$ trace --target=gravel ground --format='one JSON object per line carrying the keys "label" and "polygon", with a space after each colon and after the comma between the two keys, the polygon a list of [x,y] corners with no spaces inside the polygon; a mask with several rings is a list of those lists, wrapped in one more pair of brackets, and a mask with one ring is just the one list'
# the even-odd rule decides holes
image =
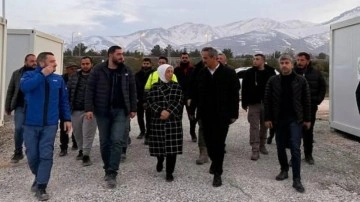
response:
{"label": "gravel ground", "polygon": [[[314,151],[315,165],[311,166],[302,161],[302,180],[306,190],[304,194],[297,193],[292,187],[292,180],[276,181],[275,176],[280,172],[276,154],[276,147],[274,143],[268,146],[269,155],[264,155],[256,162],[250,160],[250,149],[248,133],[248,125],[245,112],[241,111],[239,120],[231,126],[227,141],[227,152],[224,163],[223,186],[219,188],[212,188],[212,175],[208,174],[209,164],[199,166],[194,163],[198,153],[197,144],[191,142],[188,132],[188,121],[184,121],[185,134],[184,147],[184,154],[179,156],[174,175],[176,180],[171,183],[165,182],[165,172],[157,173],[155,169],[156,159],[149,156],[148,149],[141,140],[135,139],[139,132],[136,121],[132,120],[131,143],[126,161],[120,165],[120,173],[118,179],[118,187],[113,190],[106,189],[103,180],[102,162],[100,157],[98,136],[95,140],[92,155],[93,165],[88,167],[82,167],[81,162],[75,160],[76,151],[69,151],[69,155],[65,157],[58,157],[59,149],[59,138],[56,142],[54,164],[48,190],[51,197],[50,201],[285,201],[360,201],[360,154],[359,140],[330,130],[328,122],[328,100],[320,108],[318,120],[315,127],[315,138]],[[34,195],[29,191],[33,178],[25,159],[14,165],[9,163],[13,148],[12,133],[12,123],[8,120],[5,127],[0,128],[0,201],[35,201]]]}

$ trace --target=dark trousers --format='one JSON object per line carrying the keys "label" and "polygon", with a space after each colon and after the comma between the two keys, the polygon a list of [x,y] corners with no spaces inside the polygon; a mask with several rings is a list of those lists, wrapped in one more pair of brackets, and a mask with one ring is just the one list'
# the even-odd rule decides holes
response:
{"label": "dark trousers", "polygon": [[[65,130],[64,125],[64,121],[60,120],[60,144],[61,142],[60,146],[61,150],[66,150],[68,147],[69,140],[69,136]],[[74,136],[72,133],[71,139],[72,137],[72,142],[73,146],[77,146],[77,144]]]}
{"label": "dark trousers", "polygon": [[300,175],[301,167],[301,150],[300,150],[302,130],[302,125],[296,121],[288,121],[284,122],[279,122],[276,126],[276,135],[277,153],[279,162],[281,166],[281,171],[289,171],[289,166],[286,151],[287,146],[291,147],[290,148],[292,165],[293,179],[301,179]]}
{"label": "dark trousers", "polygon": [[314,133],[313,135],[314,126],[316,119],[316,115],[318,108],[318,106],[316,105],[312,105],[311,108],[311,126],[309,130],[303,129],[303,142],[304,152],[305,156],[310,156],[312,155],[313,147],[313,141]]}
{"label": "dark trousers", "polygon": [[[170,174],[174,174],[173,173],[175,169],[176,162],[177,156],[178,155],[174,154],[172,155],[167,155],[166,158],[166,173]],[[162,163],[165,159],[164,160],[164,156],[157,156],[158,161]]]}
{"label": "dark trousers", "polygon": [[203,120],[205,119],[201,120],[201,121],[203,125],[204,137],[208,153],[209,156],[212,162],[211,166],[213,170],[215,175],[221,175],[223,172],[224,150],[225,152],[225,143],[228,131],[229,125],[230,124],[226,123],[222,120],[216,120],[218,121],[210,120]]}
{"label": "dark trousers", "polygon": [[[143,104],[142,102],[138,102],[137,107],[137,118],[140,130],[141,133],[145,134],[149,132],[150,130],[150,122],[151,120],[150,109],[144,109]],[[145,122],[144,119],[144,114],[145,116]],[[145,123],[146,120],[146,125]]]}
{"label": "dark trousers", "polygon": [[15,153],[22,153],[24,139],[23,141],[23,125],[25,117],[24,110],[24,108],[22,107],[16,107],[14,117],[15,131],[14,135],[15,149]]}
{"label": "dark trousers", "polygon": [[120,165],[121,155],[123,151],[122,148],[127,146],[127,142],[129,135],[129,124],[130,120],[129,116],[125,113],[124,109],[112,109],[108,115],[96,115],[96,118],[98,126],[100,141],[100,147],[101,155],[104,165],[104,169],[107,174],[113,174],[111,173],[117,174]]}
{"label": "dark trousers", "polygon": [[185,106],[186,110],[188,114],[188,117],[190,125],[190,135],[192,136],[196,134],[196,132],[195,134],[197,120],[195,119],[191,119],[189,115],[191,114],[189,113],[190,107],[186,105]]}

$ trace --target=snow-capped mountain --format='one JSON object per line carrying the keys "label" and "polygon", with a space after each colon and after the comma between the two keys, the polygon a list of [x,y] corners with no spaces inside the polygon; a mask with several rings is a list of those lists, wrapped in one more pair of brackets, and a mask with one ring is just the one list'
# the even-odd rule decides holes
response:
{"label": "snow-capped mountain", "polygon": [[[307,51],[316,54],[322,52],[328,53],[330,34],[329,32],[331,24],[352,18],[360,15],[360,7],[342,13],[342,14],[330,20],[319,24],[298,20],[294,20],[281,22],[266,18],[255,18],[231,23],[220,26],[213,27],[209,25],[190,23],[190,22],[174,26],[167,29],[162,28],[158,28],[143,30],[124,36],[92,36],[84,37],[80,40],[74,40],[74,45],[81,41],[89,48],[99,51],[113,45],[119,45],[127,50],[134,51],[136,50],[148,54],[155,45],[160,45],[163,49],[170,44],[174,49],[185,49],[189,50],[200,49],[205,46],[213,46],[221,50],[225,48],[231,48],[235,55],[240,54],[271,53],[276,50],[281,51],[291,48],[297,51]],[[71,44],[66,40],[65,46],[71,49]]]}

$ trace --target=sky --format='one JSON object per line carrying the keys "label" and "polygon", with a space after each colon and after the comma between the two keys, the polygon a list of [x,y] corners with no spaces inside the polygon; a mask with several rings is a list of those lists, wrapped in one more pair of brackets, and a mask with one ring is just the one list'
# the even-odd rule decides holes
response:
{"label": "sky", "polygon": [[315,23],[319,23],[327,21],[346,11],[354,8],[360,6],[360,0],[255,0],[251,1],[247,0],[224,0],[220,1],[200,0],[183,0],[179,1],[171,0],[1,0],[5,2],[5,16],[8,22],[8,28],[27,29],[33,29],[69,38],[76,33],[81,33],[81,35],[92,35],[113,36],[126,35],[140,30],[159,27],[166,28],[188,22],[198,23],[216,26],[253,18],[268,18],[279,21],[296,20],[301,20]]}

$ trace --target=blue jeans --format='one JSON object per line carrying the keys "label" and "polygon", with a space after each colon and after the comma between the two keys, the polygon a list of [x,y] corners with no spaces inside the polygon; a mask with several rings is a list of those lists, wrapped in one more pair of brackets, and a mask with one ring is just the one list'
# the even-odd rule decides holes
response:
{"label": "blue jeans", "polygon": [[276,139],[278,159],[281,166],[281,171],[289,171],[289,166],[286,151],[287,146],[290,147],[292,165],[293,179],[301,179],[300,175],[301,167],[301,150],[300,150],[302,131],[302,125],[296,121],[288,121],[284,122],[281,122],[276,125]]}
{"label": "blue jeans", "polygon": [[22,107],[17,107],[15,110],[14,118],[15,128],[14,138],[15,146],[15,152],[19,152],[20,153],[22,152],[23,138],[23,125],[25,116],[24,113],[24,108]]}
{"label": "blue jeans", "polygon": [[123,147],[127,147],[127,142],[129,134],[128,128],[130,119],[128,115],[125,113],[124,109],[111,109],[108,116],[102,115],[96,115],[96,118],[99,132],[100,142],[100,147],[101,155],[104,165],[105,172],[108,174],[114,174],[116,175],[119,168],[121,157]]}
{"label": "blue jeans", "polygon": [[54,143],[58,126],[56,125],[40,127],[36,126],[28,126],[24,125],[24,140],[26,148],[26,152],[28,163],[32,173],[35,175],[35,179],[39,188],[46,188],[50,178],[51,169],[53,164],[53,157]]}

